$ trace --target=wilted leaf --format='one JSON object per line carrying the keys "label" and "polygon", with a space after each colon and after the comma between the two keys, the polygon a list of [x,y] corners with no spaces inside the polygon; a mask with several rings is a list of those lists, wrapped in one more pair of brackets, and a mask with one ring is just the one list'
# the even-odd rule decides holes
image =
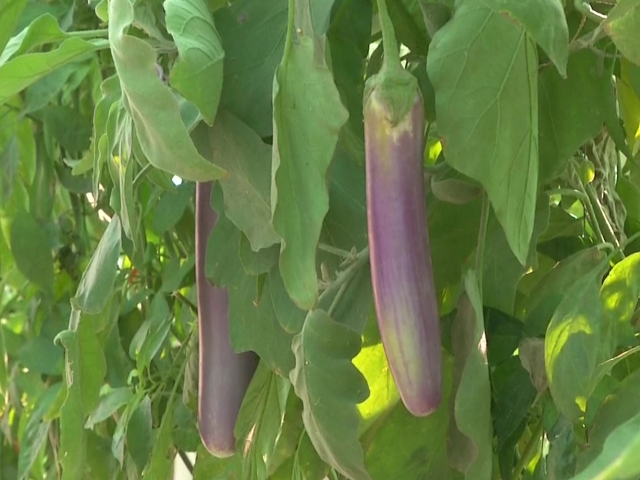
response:
{"label": "wilted leaf", "polygon": [[187,99],[197,106],[206,122],[210,125],[214,123],[222,89],[224,52],[211,14],[208,9],[207,3],[203,0],[166,0],[164,4],[167,30],[173,37],[179,52],[179,56],[171,71],[169,79],[171,85]]}
{"label": "wilted leaf", "polygon": [[274,144],[272,164],[272,174],[271,203],[273,215],[273,226],[282,239],[280,261],[280,269],[285,286],[290,296],[299,307],[307,310],[313,308],[318,296],[318,285],[315,261],[316,248],[324,218],[329,208],[329,201],[325,177],[337,142],[340,129],[347,120],[348,114],[342,104],[331,73],[324,60],[324,39],[315,35],[311,23],[308,0],[295,0],[296,20],[290,44],[276,73],[274,84]]}
{"label": "wilted leaf", "polygon": [[[479,2],[465,2],[460,5],[453,18],[435,35],[431,44],[427,64],[428,72],[436,93],[436,106],[438,114],[438,132],[442,140],[446,160],[456,169],[483,184],[499,221],[505,230],[507,241],[520,263],[526,262],[534,224],[538,169],[538,145],[537,58],[534,44],[522,28]],[[491,56],[492,62],[486,62],[487,55]]]}
{"label": "wilted leaf", "polygon": [[537,338],[526,338],[521,341],[518,347],[520,361],[523,367],[530,375],[531,382],[539,394],[545,391],[548,387],[548,382],[546,374],[545,365],[544,340]]}
{"label": "wilted leaf", "polygon": [[315,310],[307,316],[302,331],[294,337],[292,348],[296,358],[296,368],[289,374],[296,393],[302,400],[304,405],[303,416],[304,424],[312,443],[322,459],[341,473],[355,480],[370,480],[364,466],[363,451],[357,437],[359,417],[356,406],[368,398],[369,392],[365,379],[351,361],[359,352],[361,343],[359,335],[349,328],[336,322],[323,310]]}

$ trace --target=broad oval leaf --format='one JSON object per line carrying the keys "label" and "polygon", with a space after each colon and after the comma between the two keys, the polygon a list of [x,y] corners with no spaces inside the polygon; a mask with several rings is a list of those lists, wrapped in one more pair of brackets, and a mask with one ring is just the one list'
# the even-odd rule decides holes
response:
{"label": "broad oval leaf", "polygon": [[200,156],[188,135],[187,129],[181,118],[179,102],[171,91],[158,76],[156,68],[156,52],[146,41],[125,33],[134,20],[134,5],[128,0],[115,0],[109,3],[109,40],[115,68],[120,81],[126,107],[134,122],[136,133],[143,151],[149,162],[160,169],[190,181],[208,181],[224,177],[226,173],[223,169],[215,166]]}
{"label": "broad oval leaf", "polygon": [[347,326],[337,323],[324,310],[313,310],[306,318],[302,331],[294,337],[292,348],[296,358],[296,368],[289,374],[296,393],[304,401],[303,420],[310,439],[321,458],[330,465],[344,475],[353,480],[369,480],[371,476],[365,471],[362,446],[358,440],[359,416],[356,405],[363,402],[369,396],[369,390],[365,379],[351,361],[360,352],[361,342],[360,336]]}
{"label": "broad oval leaf", "polygon": [[621,52],[631,61],[640,66],[640,38],[637,33],[640,31],[640,1],[636,0],[619,0],[609,13],[605,22],[604,28]]}
{"label": "broad oval leaf", "polygon": [[438,127],[447,161],[457,170],[482,183],[505,233],[511,249],[522,264],[526,263],[534,222],[538,169],[538,151],[537,56],[534,44],[522,28],[479,2],[463,2],[453,18],[433,38],[427,63],[428,73],[435,90]]}
{"label": "broad oval leaf", "polygon": [[169,83],[188,100],[194,103],[199,109],[202,116],[209,125],[213,124],[219,104],[222,87],[224,51],[211,14],[204,0],[166,0],[164,4],[167,29],[173,37],[179,52],[179,58],[172,68],[169,78]]}
{"label": "broad oval leaf", "polygon": [[325,62],[324,39],[316,36],[312,29],[308,0],[296,0],[295,5],[297,23],[288,49],[274,79],[274,142],[272,168],[271,206],[273,214],[273,226],[282,239],[279,264],[284,283],[290,296],[299,307],[308,310],[314,306],[318,297],[318,286],[315,255],[323,220],[329,208],[329,200],[326,181],[326,173],[334,153],[340,129],[348,120],[348,113],[342,104],[331,73]]}

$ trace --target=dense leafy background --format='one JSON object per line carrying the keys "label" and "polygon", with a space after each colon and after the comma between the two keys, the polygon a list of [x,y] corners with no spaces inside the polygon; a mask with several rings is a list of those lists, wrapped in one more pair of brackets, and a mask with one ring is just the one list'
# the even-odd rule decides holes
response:
{"label": "dense leafy background", "polygon": [[[362,106],[365,80],[379,70],[383,56],[376,4],[370,0],[90,0],[0,0],[0,479],[168,479],[178,456],[189,465],[196,480],[256,479],[621,480],[640,479],[640,345],[637,338],[640,273],[640,2],[634,0],[586,3],[558,0],[387,0],[406,68],[416,76],[422,90],[428,124],[424,159],[431,252],[443,331],[444,387],[442,406],[427,418],[412,418],[399,399],[378,334],[368,267]],[[197,428],[198,348],[195,276],[194,181],[216,180],[211,201],[220,216],[207,248],[206,269],[208,280],[229,290],[230,340],[237,351],[255,351],[261,358],[236,423],[237,454],[217,460],[201,444]],[[193,465],[185,453],[197,452]]]}

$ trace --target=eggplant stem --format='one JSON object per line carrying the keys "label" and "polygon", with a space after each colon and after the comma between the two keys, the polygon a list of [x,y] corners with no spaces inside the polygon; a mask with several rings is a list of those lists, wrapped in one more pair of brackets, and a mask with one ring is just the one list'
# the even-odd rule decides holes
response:
{"label": "eggplant stem", "polygon": [[384,57],[383,59],[383,63],[388,69],[400,71],[404,70],[399,57],[399,50],[393,25],[387,10],[386,0],[377,0],[379,20],[382,33]]}

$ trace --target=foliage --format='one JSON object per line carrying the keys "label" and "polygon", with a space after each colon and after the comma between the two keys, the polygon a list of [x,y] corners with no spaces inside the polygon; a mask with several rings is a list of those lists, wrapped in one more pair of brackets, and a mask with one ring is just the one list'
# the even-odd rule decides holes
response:
{"label": "foliage", "polygon": [[[0,479],[169,479],[173,462],[197,451],[193,479],[510,480],[530,479],[635,480],[640,474],[640,370],[638,333],[640,277],[640,7],[638,0],[587,3],[556,0],[385,0],[401,47],[402,65],[416,77],[423,96],[426,120],[424,162],[430,248],[442,333],[442,404],[427,418],[412,417],[400,399],[377,328],[368,255],[363,108],[364,82],[379,71],[383,58],[377,3],[370,0],[92,0],[88,2],[0,0]],[[235,424],[236,454],[223,460],[208,454],[198,435],[198,328],[196,279],[194,182],[215,181],[211,203],[219,218],[208,244],[205,269],[208,281],[228,291],[230,341],[237,352],[254,351],[261,357]]]}

